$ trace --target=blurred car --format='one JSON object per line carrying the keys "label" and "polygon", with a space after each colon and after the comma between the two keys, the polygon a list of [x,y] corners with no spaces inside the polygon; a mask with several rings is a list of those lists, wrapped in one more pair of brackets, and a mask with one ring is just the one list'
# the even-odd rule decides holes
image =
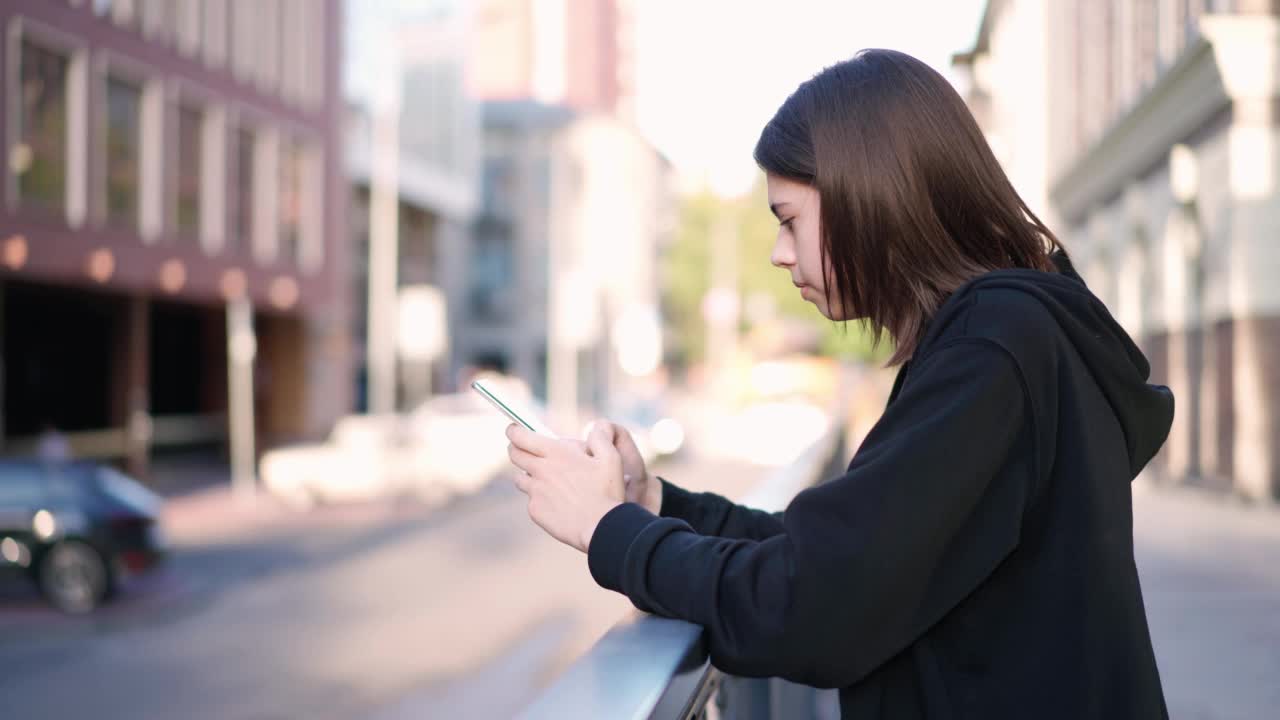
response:
{"label": "blurred car", "polygon": [[[431,503],[476,491],[509,466],[505,429],[509,421],[475,393],[469,390],[461,393],[436,395],[406,415],[352,415],[340,419],[325,442],[277,449],[264,454],[259,469],[264,488],[297,509],[305,509],[314,505],[367,501],[396,496],[414,496]],[[504,390],[536,410],[541,410],[513,380],[504,378]]]}
{"label": "blurred car", "polygon": [[37,461],[0,461],[0,577],[5,582],[35,582],[51,604],[68,613],[89,613],[112,594],[126,577],[152,570],[165,555],[166,545],[160,524],[161,499],[136,481],[109,467],[88,463],[52,463]]}

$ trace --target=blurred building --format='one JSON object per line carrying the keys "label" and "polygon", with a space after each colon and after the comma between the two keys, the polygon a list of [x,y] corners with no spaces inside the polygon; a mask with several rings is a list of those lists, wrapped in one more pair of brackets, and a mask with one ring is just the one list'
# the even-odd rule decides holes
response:
{"label": "blurred building", "polygon": [[1280,243],[1280,41],[1280,3],[1264,0],[1121,0],[1117,2],[990,0],[974,48],[955,60],[969,75],[968,99],[998,154],[1032,207],[1044,210],[1094,290],[1139,343],[1152,363],[1152,379],[1172,386],[1179,404],[1170,440],[1153,465],[1161,477],[1230,489],[1254,498],[1280,497]]}
{"label": "blurred building", "polygon": [[661,351],[657,330],[658,281],[656,268],[660,247],[670,235],[674,210],[669,163],[629,125],[607,115],[576,112],[566,107],[527,100],[485,103],[481,212],[474,233],[463,318],[458,332],[459,352],[469,364],[502,368],[528,381],[538,396],[548,399],[563,417],[566,404],[603,409],[625,393],[629,376],[651,373]]}
{"label": "blurred building", "polygon": [[607,113],[630,119],[635,113],[636,37],[635,0],[476,0],[471,88],[477,97],[489,101],[534,100],[542,103],[565,105],[580,111]]}
{"label": "blurred building", "polygon": [[[472,17],[466,3],[435,1],[402,16],[379,0],[349,0],[347,11],[354,27],[363,24],[376,28],[369,39],[388,46],[396,88],[398,161],[397,179],[398,211],[396,288],[430,286],[443,292],[447,307],[449,351],[434,362],[397,358],[397,407],[417,405],[429,389],[452,389],[461,360],[454,351],[464,317],[466,264],[470,255],[471,231],[479,201],[480,110],[465,86]],[[370,188],[374,173],[375,89],[347,88],[354,105],[349,109],[346,154],[353,194],[351,221],[354,242],[349,284],[353,299],[357,408],[367,409],[370,275]],[[368,63],[376,48],[353,45],[348,64]],[[351,68],[352,74],[379,72],[367,67]]]}
{"label": "blurred building", "polygon": [[255,310],[257,423],[266,443],[318,433],[349,406],[346,312],[346,186],[340,169],[340,0],[7,0],[0,5],[4,50],[0,57],[5,112],[0,115],[5,151],[4,203],[0,204],[0,280],[3,302],[3,434],[7,451],[17,451],[48,422],[68,431],[77,453],[144,460],[150,446],[219,441],[226,435],[228,300],[247,298]]}

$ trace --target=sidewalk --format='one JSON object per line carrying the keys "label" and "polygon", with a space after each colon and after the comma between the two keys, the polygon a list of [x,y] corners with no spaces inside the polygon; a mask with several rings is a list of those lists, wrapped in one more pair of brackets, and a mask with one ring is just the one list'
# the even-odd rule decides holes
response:
{"label": "sidewalk", "polygon": [[383,518],[398,512],[399,505],[392,499],[328,506],[319,506],[306,511],[296,511],[260,488],[251,494],[242,496],[232,490],[229,467],[216,457],[198,457],[159,458],[153,461],[147,485],[164,498],[162,521],[169,538],[179,547],[212,542],[257,540],[294,529],[308,527],[343,526]]}
{"label": "sidewalk", "polygon": [[1280,703],[1280,550],[1280,509],[1273,505],[1250,505],[1221,493],[1185,487],[1158,486],[1143,478],[1134,485],[1134,511],[1136,552],[1152,636],[1171,718],[1194,720],[1251,720],[1275,716]]}

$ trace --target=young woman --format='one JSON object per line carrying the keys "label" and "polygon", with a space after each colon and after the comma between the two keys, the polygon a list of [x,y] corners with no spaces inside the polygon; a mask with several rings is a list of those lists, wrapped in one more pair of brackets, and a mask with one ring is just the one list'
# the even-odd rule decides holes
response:
{"label": "young woman", "polygon": [[714,495],[692,493],[649,475],[625,430],[599,423],[586,444],[546,439],[512,426],[510,453],[533,520],[553,536],[587,553],[590,571],[601,586],[626,594],[642,610],[703,625],[715,666],[741,676],[776,676],[838,691],[844,718],[1166,718],[1167,714],[1134,560],[1130,482],[1163,444],[1171,424],[1174,400],[1167,388],[1147,384],[1149,366],[1140,351],[1075,273],[1054,236],[1015,193],[962,100],[936,71],[898,51],[867,50],[800,85],[763,130],[754,155],[767,176],[770,205],[781,223],[771,262],[789,274],[802,296],[832,321],[863,319],[896,343],[891,363],[901,366],[887,408],[842,476],[800,493],[781,515],[751,510]]}

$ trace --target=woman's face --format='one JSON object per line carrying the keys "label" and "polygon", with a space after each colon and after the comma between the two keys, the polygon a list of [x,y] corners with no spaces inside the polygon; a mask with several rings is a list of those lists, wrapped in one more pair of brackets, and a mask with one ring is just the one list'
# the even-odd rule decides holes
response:
{"label": "woman's face", "polygon": [[838,298],[833,297],[834,307],[829,306],[825,292],[830,279],[824,272],[821,259],[820,198],[817,190],[808,184],[773,175],[766,174],[769,206],[780,224],[771,259],[772,264],[789,272],[792,281],[798,288],[802,298],[812,303],[827,318],[838,321],[847,319]]}

